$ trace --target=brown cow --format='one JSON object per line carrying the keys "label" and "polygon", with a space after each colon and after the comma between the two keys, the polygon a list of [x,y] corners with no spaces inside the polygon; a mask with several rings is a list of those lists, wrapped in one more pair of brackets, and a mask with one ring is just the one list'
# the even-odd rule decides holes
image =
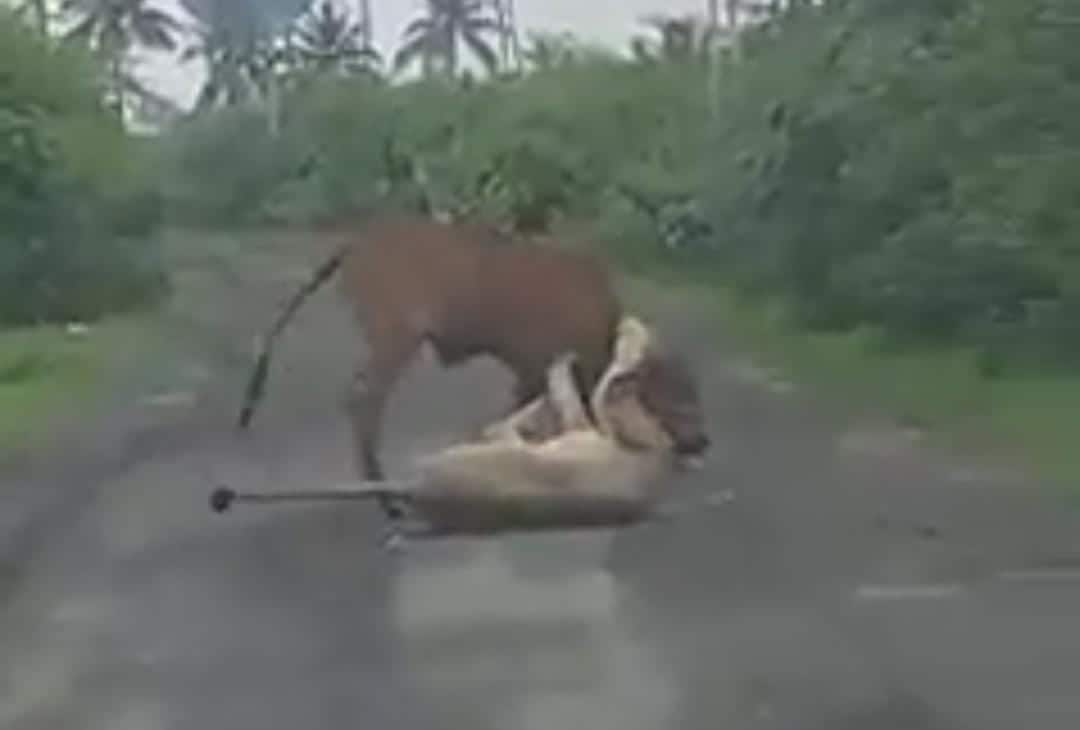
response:
{"label": "brown cow", "polygon": [[[608,364],[621,311],[608,268],[590,256],[550,247],[516,244],[490,228],[475,224],[443,224],[428,220],[390,216],[376,219],[360,234],[345,243],[315,271],[310,281],[293,296],[266,335],[249,385],[239,425],[246,428],[263,393],[273,343],[303,301],[340,269],[342,290],[353,309],[368,346],[368,356],[355,370],[346,401],[353,431],[356,466],[364,480],[385,478],[378,456],[381,420],[390,392],[423,343],[431,345],[443,367],[452,367],[486,354],[507,366],[516,377],[513,408],[522,406],[544,392],[547,367],[563,352],[575,354],[579,392],[589,394]],[[677,434],[684,439],[675,447],[684,452],[704,451],[708,442],[698,424]],[[658,367],[653,380],[683,381],[684,372]],[[402,513],[383,499],[380,504],[391,519]]]}

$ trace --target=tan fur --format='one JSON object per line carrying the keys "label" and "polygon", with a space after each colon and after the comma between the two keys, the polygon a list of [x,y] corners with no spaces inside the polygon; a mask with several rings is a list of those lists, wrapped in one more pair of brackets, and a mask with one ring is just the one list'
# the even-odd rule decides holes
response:
{"label": "tan fur", "polygon": [[[473,495],[477,498],[539,496],[561,493],[570,496],[607,497],[646,500],[649,488],[675,464],[672,440],[641,404],[633,390],[617,391],[614,387],[620,377],[631,375],[646,355],[652,336],[639,320],[628,317],[621,321],[615,355],[592,397],[595,424],[587,418],[571,373],[572,356],[561,357],[549,368],[547,393],[486,430],[482,441],[457,445],[418,460],[417,465],[427,492],[446,490],[457,498]],[[537,417],[542,403],[559,417],[558,433],[538,443],[526,440],[521,433],[532,428],[531,420]],[[427,502],[430,494],[425,494],[420,501]]]}

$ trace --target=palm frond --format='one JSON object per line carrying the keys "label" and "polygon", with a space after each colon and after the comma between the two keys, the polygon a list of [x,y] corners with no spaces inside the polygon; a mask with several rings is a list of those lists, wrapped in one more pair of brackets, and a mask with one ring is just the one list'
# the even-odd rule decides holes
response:
{"label": "palm frond", "polygon": [[373,46],[365,46],[359,47],[356,52],[357,57],[371,60],[382,64],[383,58],[382,54],[378,49]]}
{"label": "palm frond", "polygon": [[194,113],[199,113],[211,108],[221,95],[221,87],[216,78],[209,76],[205,81],[200,89],[194,104],[193,109]]}
{"label": "palm frond", "polygon": [[59,11],[63,14],[74,13],[87,13],[90,9],[86,0],[62,0],[59,7]]}
{"label": "palm frond", "polygon": [[488,8],[488,4],[483,0],[461,0],[458,4],[459,8],[458,13],[464,17],[476,16],[484,14]]}
{"label": "palm frond", "polygon": [[393,65],[395,72],[402,70],[416,60],[421,58],[430,52],[430,44],[428,35],[423,35],[410,39],[397,50],[394,56]]}
{"label": "palm frond", "polygon": [[124,91],[140,99],[151,103],[158,107],[172,111],[178,111],[179,107],[175,102],[155,90],[133,74],[125,72],[121,75],[120,82]]}
{"label": "palm frond", "polygon": [[640,36],[636,36],[631,39],[631,53],[638,62],[651,62],[655,60],[655,53],[653,49],[653,45],[650,40]]}
{"label": "palm frond", "polygon": [[181,30],[181,23],[174,17],[168,13],[157,8],[151,7],[143,7],[137,14],[137,16],[160,27],[168,30],[177,32]]}
{"label": "palm frond", "polygon": [[88,42],[94,34],[98,26],[98,18],[93,15],[86,15],[77,22],[77,24],[67,31],[63,36],[64,40]]}
{"label": "palm frond", "polygon": [[411,21],[405,28],[402,33],[402,38],[405,39],[418,35],[427,35],[435,28],[435,19],[425,16]]}
{"label": "palm frond", "polygon": [[197,43],[182,48],[179,54],[179,59],[181,63],[188,63],[198,58],[206,57],[209,49],[201,43]]}
{"label": "palm frond", "polygon": [[149,48],[172,51],[177,46],[173,31],[168,23],[153,15],[140,13],[131,18],[131,29],[135,40]]}
{"label": "palm frond", "polygon": [[482,36],[469,29],[463,33],[463,39],[465,43],[478,59],[489,73],[493,72],[498,66],[498,58],[495,51]]}
{"label": "palm frond", "polygon": [[486,31],[490,32],[501,31],[502,27],[496,20],[484,17],[468,17],[463,21],[463,26],[467,31],[478,32],[482,32]]}

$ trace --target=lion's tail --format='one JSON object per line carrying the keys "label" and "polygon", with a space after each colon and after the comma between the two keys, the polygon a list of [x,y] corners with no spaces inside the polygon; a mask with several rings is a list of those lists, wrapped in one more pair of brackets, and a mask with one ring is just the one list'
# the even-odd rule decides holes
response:
{"label": "lion's tail", "polygon": [[343,244],[336,249],[334,253],[315,270],[309,280],[293,294],[268,330],[259,341],[255,363],[245,391],[245,395],[237,425],[238,429],[245,429],[250,424],[256,408],[264,395],[266,382],[268,377],[270,360],[275,341],[306,299],[317,290],[338,271],[348,251],[349,244]]}

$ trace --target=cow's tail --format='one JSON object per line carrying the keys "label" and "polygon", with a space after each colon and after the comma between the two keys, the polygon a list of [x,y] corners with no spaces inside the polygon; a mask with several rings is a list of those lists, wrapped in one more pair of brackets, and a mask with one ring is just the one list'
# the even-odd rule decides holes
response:
{"label": "cow's tail", "polygon": [[263,397],[273,348],[275,341],[306,299],[317,290],[338,271],[348,251],[349,244],[343,244],[337,248],[331,256],[316,268],[307,282],[291,296],[267,332],[259,339],[254,366],[246,388],[244,399],[237,425],[237,429],[244,429],[250,424],[256,408]]}

